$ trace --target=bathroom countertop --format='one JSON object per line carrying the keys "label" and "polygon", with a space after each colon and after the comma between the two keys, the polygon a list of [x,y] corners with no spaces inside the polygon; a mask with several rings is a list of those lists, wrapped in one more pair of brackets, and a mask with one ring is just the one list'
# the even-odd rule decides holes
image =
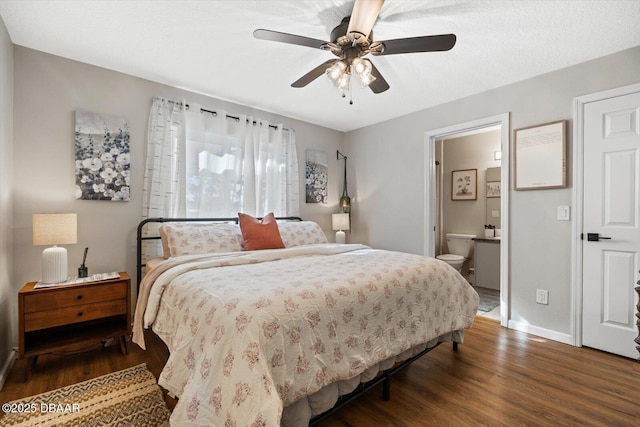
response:
{"label": "bathroom countertop", "polygon": [[477,237],[472,239],[475,241],[486,242],[496,243],[500,243],[501,239],[501,237],[493,237],[487,238],[481,237]]}

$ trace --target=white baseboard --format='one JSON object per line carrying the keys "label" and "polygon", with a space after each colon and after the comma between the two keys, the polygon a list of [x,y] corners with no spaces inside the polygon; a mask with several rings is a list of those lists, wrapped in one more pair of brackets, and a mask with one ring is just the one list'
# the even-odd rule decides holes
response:
{"label": "white baseboard", "polygon": [[8,377],[10,370],[12,367],[16,359],[17,354],[16,351],[12,350],[8,356],[6,362],[0,371],[0,391],[1,391]]}
{"label": "white baseboard", "polygon": [[535,326],[522,322],[512,320],[508,320],[508,328],[538,336],[555,341],[571,345],[574,345],[574,339],[570,334],[566,334],[551,330]]}

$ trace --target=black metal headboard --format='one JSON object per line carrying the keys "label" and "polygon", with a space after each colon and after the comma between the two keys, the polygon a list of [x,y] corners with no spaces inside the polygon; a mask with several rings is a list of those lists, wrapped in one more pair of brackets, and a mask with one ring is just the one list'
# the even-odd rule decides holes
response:
{"label": "black metal headboard", "polygon": [[[188,222],[209,222],[232,223],[238,223],[238,217],[232,218],[148,218],[140,222],[137,228],[137,258],[136,262],[137,268],[137,274],[136,281],[138,288],[141,281],[143,268],[147,265],[142,261],[142,247],[143,241],[152,240],[159,240],[161,239],[160,235],[143,236],[144,227],[150,223]],[[277,217],[276,219],[280,221],[302,221],[302,218],[298,217]]]}

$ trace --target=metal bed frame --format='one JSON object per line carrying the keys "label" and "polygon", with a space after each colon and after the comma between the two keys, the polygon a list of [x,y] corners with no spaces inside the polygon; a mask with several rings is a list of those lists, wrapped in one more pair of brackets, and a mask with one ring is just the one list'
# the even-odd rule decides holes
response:
{"label": "metal bed frame", "polygon": [[[159,240],[161,239],[160,235],[147,236],[143,236],[145,226],[150,223],[190,222],[205,222],[209,223],[213,222],[226,223],[233,223],[238,224],[239,220],[237,216],[233,218],[148,218],[141,221],[137,228],[137,247],[136,251],[137,255],[136,265],[137,271],[136,283],[139,291],[139,286],[142,279],[142,273],[143,269],[146,265],[142,259],[142,248],[143,242],[153,240]],[[294,216],[289,217],[277,217],[276,220],[285,221],[302,221],[302,218]]]}
{"label": "metal bed frame", "polygon": [[[347,405],[358,397],[381,383],[383,387],[382,397],[385,402],[391,399],[391,376],[407,367],[427,353],[439,346],[442,342],[438,342],[433,346],[425,349],[419,353],[404,361],[397,364],[381,373],[373,379],[365,383],[360,383],[353,392],[339,397],[335,405],[330,409],[321,414],[312,417],[309,422],[309,426],[315,426],[328,418],[340,409]],[[238,224],[238,217],[233,218],[149,218],[142,221],[137,228],[137,286],[139,287],[142,277],[142,271],[146,264],[142,263],[142,245],[145,241],[162,239],[159,235],[149,236],[143,236],[144,227],[150,223],[189,222],[208,222],[231,223]],[[302,221],[301,217],[277,217],[276,219],[282,221]],[[458,351],[458,342],[452,342],[454,351]]]}

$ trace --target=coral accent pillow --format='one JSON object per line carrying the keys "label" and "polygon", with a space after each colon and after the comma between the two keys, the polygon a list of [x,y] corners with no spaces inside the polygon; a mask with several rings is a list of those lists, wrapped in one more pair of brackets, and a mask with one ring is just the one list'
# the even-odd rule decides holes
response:
{"label": "coral accent pillow", "polygon": [[248,251],[252,250],[273,249],[285,248],[279,230],[274,214],[270,213],[261,220],[246,214],[238,213],[240,229],[244,240],[244,249]]}

